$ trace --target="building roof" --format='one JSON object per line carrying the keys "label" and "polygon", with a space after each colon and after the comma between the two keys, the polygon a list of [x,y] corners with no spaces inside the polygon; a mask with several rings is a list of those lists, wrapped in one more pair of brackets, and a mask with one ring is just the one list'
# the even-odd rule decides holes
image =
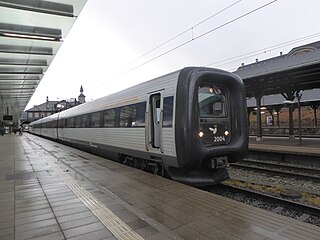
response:
{"label": "building roof", "polygon": [[314,43],[295,48],[294,48],[287,54],[286,54],[265,60],[242,66],[237,69],[234,73],[245,79],[263,75],[301,67],[302,66],[306,66],[315,62],[320,62],[320,41]]}
{"label": "building roof", "polygon": [[246,86],[247,96],[269,95],[282,93],[290,91],[295,91],[312,89],[320,87],[320,41],[294,48],[288,53],[276,57],[239,67],[234,73],[240,76],[243,80]]}
{"label": "building roof", "polygon": [[56,109],[55,105],[60,102],[58,101],[49,101],[44,103],[43,103],[39,105],[36,105],[32,108],[25,111],[28,112],[44,112],[49,111],[49,112],[53,111],[57,110]]}
{"label": "building roof", "polygon": [[315,49],[320,49],[320,41],[316,42],[315,42],[308,44],[304,45],[293,48],[288,54],[289,55],[290,55],[299,51],[303,49],[312,49],[317,50]]}
{"label": "building roof", "polygon": [[13,116],[13,123],[17,123],[21,115],[58,51],[63,42],[87,1],[88,0],[52,0],[48,1],[36,0],[8,0],[4,1],[0,1],[0,96],[0,120],[5,113]]}

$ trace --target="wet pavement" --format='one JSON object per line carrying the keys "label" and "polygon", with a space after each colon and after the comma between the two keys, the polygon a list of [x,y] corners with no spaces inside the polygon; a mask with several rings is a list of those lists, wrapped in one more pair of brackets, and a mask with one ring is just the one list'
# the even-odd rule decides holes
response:
{"label": "wet pavement", "polygon": [[320,228],[255,208],[188,186],[107,160],[97,156],[28,134],[22,136],[14,135],[0,136],[0,239],[159,239],[304,239],[320,239]]}

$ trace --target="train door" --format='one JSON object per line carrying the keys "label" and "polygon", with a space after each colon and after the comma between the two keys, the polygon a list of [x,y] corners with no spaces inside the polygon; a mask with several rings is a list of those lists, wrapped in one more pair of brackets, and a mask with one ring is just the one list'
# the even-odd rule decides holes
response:
{"label": "train door", "polygon": [[162,133],[163,107],[163,103],[162,94],[160,93],[154,93],[149,96],[148,112],[147,116],[148,126],[146,129],[147,132],[146,136],[148,139],[147,145],[147,149],[160,149],[161,153],[162,151]]}

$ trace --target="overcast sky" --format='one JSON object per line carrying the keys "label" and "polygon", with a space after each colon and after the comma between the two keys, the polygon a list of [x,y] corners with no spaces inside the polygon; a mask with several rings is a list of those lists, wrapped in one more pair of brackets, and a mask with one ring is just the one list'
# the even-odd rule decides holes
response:
{"label": "overcast sky", "polygon": [[[271,0],[165,0],[160,1],[150,0],[89,0],[82,11],[43,78],[26,109],[45,102],[47,95],[51,101],[77,97],[82,84],[87,102],[131,86],[188,66],[208,66],[233,71],[243,63],[248,64],[253,62],[257,59],[262,60],[278,55],[281,51],[285,54],[294,47],[320,40],[320,0],[279,0],[244,17],[239,17],[273,1]],[[185,31],[185,33],[148,54],[144,54],[172,38]],[[218,14],[201,24],[196,25],[214,14]],[[287,42],[278,48],[273,46]],[[246,57],[237,57],[246,53]]]}

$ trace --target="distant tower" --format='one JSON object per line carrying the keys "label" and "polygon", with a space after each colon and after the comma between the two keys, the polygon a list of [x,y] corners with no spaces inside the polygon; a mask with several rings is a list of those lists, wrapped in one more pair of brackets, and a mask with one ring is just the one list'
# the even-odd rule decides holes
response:
{"label": "distant tower", "polygon": [[83,93],[83,89],[82,84],[80,90],[80,95],[78,97],[78,103],[81,104],[86,102],[85,99],[85,95]]}

